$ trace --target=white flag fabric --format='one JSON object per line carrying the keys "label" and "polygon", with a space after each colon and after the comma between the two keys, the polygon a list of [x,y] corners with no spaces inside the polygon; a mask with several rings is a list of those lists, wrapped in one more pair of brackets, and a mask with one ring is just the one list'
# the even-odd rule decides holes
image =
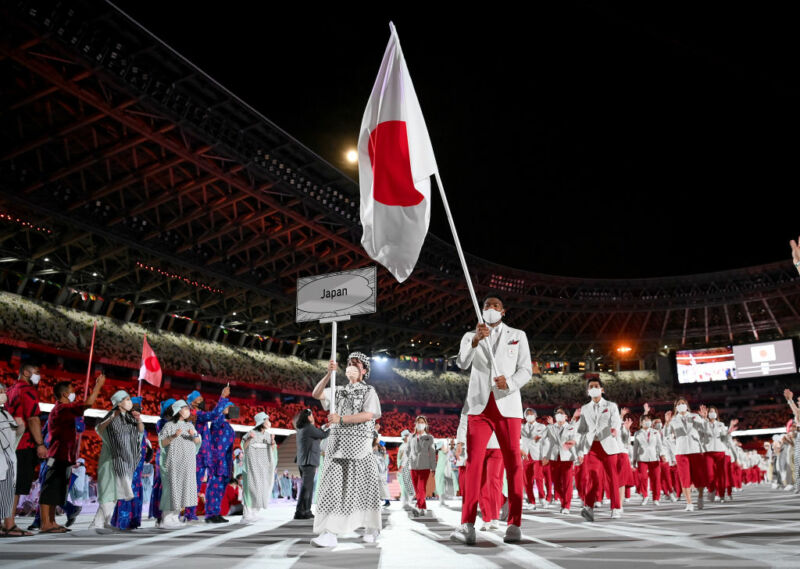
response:
{"label": "white flag fabric", "polygon": [[438,171],[431,143],[421,109],[403,55],[395,28],[390,23],[391,35],[377,77],[362,120],[358,143],[360,194],[360,212],[363,229],[362,245],[369,256],[387,268],[400,283],[406,280],[414,269],[429,226],[431,191],[430,177]]}

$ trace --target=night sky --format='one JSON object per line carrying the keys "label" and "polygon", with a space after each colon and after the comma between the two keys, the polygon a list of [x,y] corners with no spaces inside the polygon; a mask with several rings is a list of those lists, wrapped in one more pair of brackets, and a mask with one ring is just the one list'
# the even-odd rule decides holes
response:
{"label": "night sky", "polygon": [[[800,116],[799,43],[794,14],[756,4],[736,9],[725,3],[621,6],[608,2],[531,3],[524,14],[499,5],[495,13],[427,14],[432,2],[390,11],[371,2],[362,9],[317,8],[301,2],[293,9],[265,3],[227,2],[228,11],[198,11],[199,3],[121,0],[116,4],[172,47],[320,155],[357,179],[357,170],[344,162],[344,151],[356,145],[361,118],[389,36],[388,21],[394,20],[431,136],[464,250],[492,261],[542,273],[590,277],[648,277],[716,271],[790,259],[788,240],[800,234],[796,203]],[[437,195],[434,199],[431,232],[450,241],[449,230]]]}

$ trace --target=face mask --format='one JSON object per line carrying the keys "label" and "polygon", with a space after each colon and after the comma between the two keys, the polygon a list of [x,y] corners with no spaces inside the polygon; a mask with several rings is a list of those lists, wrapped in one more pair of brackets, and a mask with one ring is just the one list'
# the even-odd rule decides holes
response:
{"label": "face mask", "polygon": [[561,423],[563,423],[566,419],[566,415],[562,413],[559,413],[555,415],[556,422]]}
{"label": "face mask", "polygon": [[126,399],[119,404],[119,407],[125,411],[129,411],[132,409],[133,405],[132,401],[130,399]]}
{"label": "face mask", "polygon": [[5,404],[7,401],[7,394],[5,393],[0,393],[0,405],[5,405]]}
{"label": "face mask", "polygon": [[677,405],[676,408],[677,412],[682,413],[687,411],[687,405],[682,403],[682,404]]}
{"label": "face mask", "polygon": [[642,423],[642,427],[645,429],[647,429],[651,427],[651,422],[649,421],[645,421]]}
{"label": "face mask", "polygon": [[348,379],[352,381],[355,381],[359,379],[361,375],[359,368],[355,366],[348,366],[345,371],[345,374]]}
{"label": "face mask", "polygon": [[31,385],[32,384],[37,386],[40,380],[40,375],[38,374],[32,374],[30,378]]}
{"label": "face mask", "polygon": [[426,425],[422,423],[418,423],[416,426],[416,431],[419,432],[424,432],[426,427]]}
{"label": "face mask", "polygon": [[713,411],[711,412],[709,412],[708,417],[711,419],[716,419],[717,417],[717,413]]}
{"label": "face mask", "polygon": [[74,402],[76,397],[74,391],[73,393],[69,393],[68,398],[69,402]]}
{"label": "face mask", "polygon": [[595,387],[594,388],[590,388],[588,391],[588,395],[592,398],[596,398],[601,396],[602,392],[601,388]]}
{"label": "face mask", "polygon": [[190,412],[188,408],[187,407],[183,407],[179,412],[179,416],[184,420],[188,418],[190,414]]}
{"label": "face mask", "polygon": [[526,415],[526,417],[525,418],[527,423],[531,423],[535,422],[536,418],[536,416],[534,415]]}
{"label": "face mask", "polygon": [[199,403],[196,408],[199,410],[204,411],[205,409],[205,401],[203,401]]}
{"label": "face mask", "polygon": [[488,310],[483,310],[482,315],[484,320],[486,324],[494,324],[499,323],[502,318],[502,313],[494,309],[486,309]]}
{"label": "face mask", "polygon": [[657,430],[661,430],[662,426],[662,424],[660,423],[658,423],[654,425],[654,429]]}

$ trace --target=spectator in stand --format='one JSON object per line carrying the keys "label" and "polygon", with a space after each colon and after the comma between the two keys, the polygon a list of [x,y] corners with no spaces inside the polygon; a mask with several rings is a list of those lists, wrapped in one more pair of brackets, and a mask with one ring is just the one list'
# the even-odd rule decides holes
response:
{"label": "spectator in stand", "polygon": [[37,386],[40,380],[38,365],[29,363],[22,366],[18,380],[8,391],[8,402],[5,410],[14,417],[22,419],[25,425],[25,430],[17,446],[16,452],[17,464],[17,470],[14,500],[11,516],[5,518],[3,523],[4,533],[7,537],[29,536],[33,534],[23,530],[16,525],[15,516],[20,496],[29,494],[35,477],[36,468],[40,460],[47,459],[47,449],[44,444],[41,424]]}
{"label": "spectator in stand", "polygon": [[[17,442],[26,429],[20,417],[16,419],[4,408],[7,402],[7,396],[4,385],[0,384],[0,519],[13,518],[14,494],[14,489],[16,481],[16,456],[15,449]],[[0,526],[0,537],[7,537],[9,532]],[[25,534],[20,531],[16,534]]]}
{"label": "spectator in stand", "polygon": [[67,493],[72,467],[77,461],[77,437],[75,420],[82,417],[85,410],[92,407],[105,382],[105,376],[100,374],[90,395],[85,401],[75,401],[75,390],[71,383],[67,381],[56,383],[53,392],[56,402],[49,416],[48,423],[50,435],[50,445],[48,451],[48,467],[40,495],[41,533],[66,533],[70,531],[68,528],[58,525],[55,520],[56,507],[64,504],[67,499]]}

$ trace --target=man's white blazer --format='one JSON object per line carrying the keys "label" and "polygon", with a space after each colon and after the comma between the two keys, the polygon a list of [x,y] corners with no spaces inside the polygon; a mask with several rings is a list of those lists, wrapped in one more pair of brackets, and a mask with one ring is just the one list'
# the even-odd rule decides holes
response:
{"label": "man's white blazer", "polygon": [[[471,368],[470,382],[465,406],[467,414],[474,415],[482,413],[488,402],[490,393],[494,393],[494,397],[499,411],[505,417],[516,417],[522,419],[523,413],[520,390],[532,377],[532,366],[528,341],[524,331],[510,327],[503,323],[494,351],[495,361],[498,369],[492,374],[488,355],[489,343],[495,341],[493,337],[482,340],[476,349],[472,347],[472,340],[475,335],[474,331],[468,332],[463,336],[457,361],[458,366],[462,369]],[[497,388],[493,378],[501,375],[506,378],[508,389],[504,390]]]}

